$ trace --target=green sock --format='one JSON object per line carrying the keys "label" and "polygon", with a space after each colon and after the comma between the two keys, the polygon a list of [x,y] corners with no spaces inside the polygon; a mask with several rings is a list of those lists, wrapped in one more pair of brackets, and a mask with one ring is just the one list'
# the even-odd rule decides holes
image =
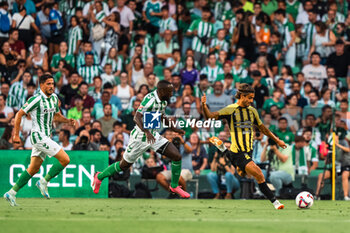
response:
{"label": "green sock", "polygon": [[55,164],[54,164],[51,168],[47,174],[44,178],[48,183],[52,178],[53,178],[57,176],[64,168],[59,162]]}
{"label": "green sock", "polygon": [[121,169],[119,164],[120,164],[119,160],[118,162],[112,164],[99,174],[98,174],[97,178],[102,181],[105,178],[113,175],[114,174],[119,172],[123,170]]}
{"label": "green sock", "polygon": [[171,164],[171,175],[172,173],[171,180],[171,186],[172,188],[176,188],[178,185],[179,180],[181,172],[181,160],[179,161],[172,161]]}
{"label": "green sock", "polygon": [[26,169],[21,175],[14,186],[11,188],[16,192],[18,192],[22,187],[28,183],[28,182],[32,177],[27,171]]}

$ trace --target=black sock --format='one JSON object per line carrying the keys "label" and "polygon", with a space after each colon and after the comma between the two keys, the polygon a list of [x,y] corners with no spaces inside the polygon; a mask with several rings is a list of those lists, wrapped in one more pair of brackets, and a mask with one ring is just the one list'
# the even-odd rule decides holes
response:
{"label": "black sock", "polygon": [[267,182],[262,182],[264,183],[258,184],[261,191],[271,202],[272,204],[275,200],[276,202],[276,198],[272,191],[270,190],[266,183]]}

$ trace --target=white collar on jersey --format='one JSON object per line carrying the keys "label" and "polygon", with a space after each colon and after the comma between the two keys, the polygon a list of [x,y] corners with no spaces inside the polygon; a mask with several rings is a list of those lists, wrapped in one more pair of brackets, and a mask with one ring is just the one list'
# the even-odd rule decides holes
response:
{"label": "white collar on jersey", "polygon": [[43,97],[47,99],[48,98],[49,98],[40,88],[40,93]]}
{"label": "white collar on jersey", "polygon": [[161,100],[160,100],[156,89],[154,92],[155,97],[158,102],[161,102]]}

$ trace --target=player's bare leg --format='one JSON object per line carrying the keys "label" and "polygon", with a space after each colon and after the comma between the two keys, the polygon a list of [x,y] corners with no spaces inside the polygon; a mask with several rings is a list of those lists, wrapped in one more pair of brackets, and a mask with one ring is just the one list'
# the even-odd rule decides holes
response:
{"label": "player's bare leg", "polygon": [[283,209],[284,207],[284,205],[279,202],[276,198],[272,191],[269,188],[266,183],[265,178],[260,168],[252,161],[246,165],[245,170],[247,174],[253,176],[256,180],[262,193],[269,199],[276,209]]}
{"label": "player's bare leg", "polygon": [[38,182],[37,180],[36,185],[40,191],[43,196],[48,199],[50,198],[50,196],[48,192],[48,188],[47,186],[50,180],[55,177],[69,164],[70,160],[70,159],[67,153],[62,149],[60,149],[58,153],[54,156],[58,161],[53,165],[44,178],[41,178]]}
{"label": "player's bare leg", "polygon": [[170,191],[171,191],[178,194],[179,195],[184,198],[189,198],[190,194],[183,190],[179,184],[179,180],[181,172],[181,160],[182,158],[178,150],[173,143],[170,142],[166,147],[163,154],[172,160],[171,165],[171,174],[172,172],[170,187],[169,186]]}
{"label": "player's bare leg", "polygon": [[25,185],[28,183],[28,182],[32,177],[34,175],[38,172],[43,161],[40,157],[31,157],[31,161],[29,166],[28,169],[23,172],[19,178],[16,183],[9,191],[4,194],[4,198],[8,201],[11,206],[16,206],[16,195],[19,190]]}
{"label": "player's bare leg", "polygon": [[101,172],[96,172],[92,183],[92,188],[94,192],[94,193],[98,194],[102,182],[104,178],[112,176],[113,174],[128,170],[132,165],[132,163],[129,163],[122,158],[122,160],[112,164],[104,170]]}

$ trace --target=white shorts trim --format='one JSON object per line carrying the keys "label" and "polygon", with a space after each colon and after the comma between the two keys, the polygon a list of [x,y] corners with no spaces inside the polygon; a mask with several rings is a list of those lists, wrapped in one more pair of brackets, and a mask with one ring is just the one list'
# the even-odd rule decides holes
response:
{"label": "white shorts trim", "polygon": [[56,155],[62,148],[54,141],[50,138],[46,136],[41,135],[42,138],[43,139],[38,141],[34,144],[32,144],[32,150],[31,157],[39,157],[43,160],[45,160],[46,156],[52,157]]}

